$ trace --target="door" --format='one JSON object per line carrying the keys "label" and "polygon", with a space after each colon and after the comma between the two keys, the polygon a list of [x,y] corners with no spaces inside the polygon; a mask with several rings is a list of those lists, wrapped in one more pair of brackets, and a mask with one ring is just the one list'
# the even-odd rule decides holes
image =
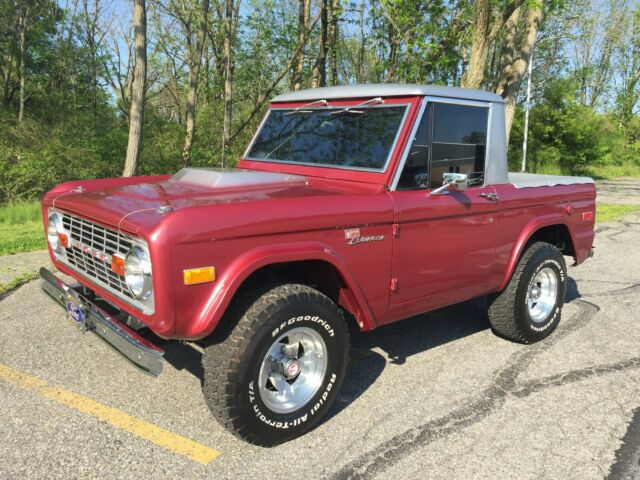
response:
{"label": "door", "polygon": [[[393,246],[392,281],[389,316],[390,321],[461,301],[486,293],[490,285],[495,284],[495,223],[498,201],[495,188],[484,185],[484,173],[487,132],[490,105],[477,102],[456,103],[436,101],[424,104],[422,116],[414,131],[414,137],[401,168],[396,188],[391,191],[395,212],[394,221],[396,225]],[[469,180],[469,187],[466,191],[432,195],[433,189],[442,185],[442,175],[447,172],[466,173]]]}

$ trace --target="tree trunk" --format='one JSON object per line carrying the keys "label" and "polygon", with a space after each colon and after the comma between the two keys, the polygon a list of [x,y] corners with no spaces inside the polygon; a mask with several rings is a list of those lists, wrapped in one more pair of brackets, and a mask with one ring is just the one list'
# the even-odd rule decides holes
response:
{"label": "tree trunk", "polygon": [[362,0],[360,4],[359,11],[360,15],[359,20],[359,34],[360,38],[358,50],[357,61],[356,79],[358,83],[364,83],[364,70],[365,48],[366,41],[365,34],[365,2],[366,1]]}
{"label": "tree trunk", "polygon": [[466,70],[462,77],[461,86],[468,88],[479,88],[484,78],[484,70],[487,62],[489,45],[488,38],[491,15],[491,0],[474,0],[474,11],[473,30],[470,60]]}
{"label": "tree trunk", "polygon": [[199,76],[208,24],[208,18],[209,0],[203,0],[196,48],[190,59],[189,86],[187,99],[186,118],[186,128],[184,144],[182,155],[182,162],[185,167],[188,163],[190,157],[195,127],[195,120],[197,95]]}
{"label": "tree trunk", "polygon": [[99,0],[94,0],[93,12],[89,12],[89,0],[84,0],[83,7],[85,18],[86,38],[87,44],[91,58],[91,78],[92,82],[91,89],[92,118],[94,130],[96,126],[97,110],[98,71],[97,46],[97,24],[99,12]]}
{"label": "tree trunk", "polygon": [[[527,13],[521,39],[517,46],[513,43],[515,51],[510,56],[506,55],[505,62],[501,66],[500,80],[496,92],[505,99],[505,115],[507,138],[507,143],[510,132],[516,107],[517,96],[520,90],[521,84],[529,63],[531,61],[533,49],[539,28],[542,21],[542,7],[539,5],[529,6]],[[514,29],[512,35],[515,37],[515,25],[511,26],[511,18],[507,23],[508,27],[507,32],[507,38],[511,32],[510,28]]]}
{"label": "tree trunk", "polygon": [[509,82],[514,62],[517,58],[516,45],[517,29],[520,18],[522,6],[514,11],[513,15],[508,20],[505,25],[504,33],[499,62],[496,73],[497,77],[495,89],[496,93],[502,95],[506,88]]}
{"label": "tree trunk", "polygon": [[26,72],[26,43],[27,21],[29,13],[29,6],[26,1],[20,5],[18,22],[19,40],[20,71],[19,73],[20,77],[19,82],[19,105],[18,122],[22,124],[24,117],[25,94]]}
{"label": "tree trunk", "polygon": [[11,42],[11,45],[8,59],[5,63],[7,69],[3,71],[3,106],[6,110],[9,108],[15,89],[11,82],[12,78],[12,72],[14,60],[15,52],[14,42]]}
{"label": "tree trunk", "polygon": [[321,32],[317,58],[313,68],[311,88],[314,88],[326,86],[326,57],[327,49],[328,23],[327,0],[321,0],[320,7]]}
{"label": "tree trunk", "polygon": [[[309,28],[310,14],[310,0],[299,0],[299,14],[298,37],[298,43],[299,45],[304,43],[306,38],[307,32]],[[302,86],[305,61],[305,51],[303,47],[298,55],[292,85],[292,89],[295,91],[299,90]]]}
{"label": "tree trunk", "polygon": [[338,24],[341,13],[341,7],[340,0],[332,0],[331,6],[330,19],[327,35],[327,48],[329,55],[330,81],[332,86],[336,86],[338,83],[338,53],[337,49],[338,35]]}
{"label": "tree trunk", "polygon": [[128,143],[123,177],[133,176],[135,173],[140,153],[143,126],[147,68],[147,54],[146,49],[147,45],[146,30],[147,26],[145,0],[134,0],[134,10],[133,14],[134,28],[134,41],[135,63],[133,74],[133,79],[129,120],[129,130]]}
{"label": "tree trunk", "polygon": [[224,155],[230,139],[231,134],[232,116],[232,93],[233,79],[232,50],[233,28],[233,16],[234,12],[233,5],[233,0],[226,0],[224,20],[224,29],[223,50],[224,66],[225,70],[224,75],[224,108],[223,131],[222,141],[223,153],[223,168],[224,166]]}

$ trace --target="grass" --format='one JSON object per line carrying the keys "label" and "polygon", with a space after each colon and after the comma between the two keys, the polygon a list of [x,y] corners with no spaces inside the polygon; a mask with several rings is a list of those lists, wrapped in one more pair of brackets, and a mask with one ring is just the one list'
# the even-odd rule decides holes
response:
{"label": "grass", "polygon": [[21,202],[8,205],[0,206],[0,255],[4,255],[38,250],[46,248],[46,244],[43,225],[41,217],[40,204],[37,202]]}
{"label": "grass", "polygon": [[596,223],[607,222],[614,222],[621,221],[625,214],[640,212],[640,205],[616,204],[598,204],[596,211]]}
{"label": "grass", "polygon": [[[535,173],[554,175],[566,175],[587,176],[599,180],[607,180],[622,177],[640,177],[640,163],[633,163],[629,162],[624,164],[618,165],[590,166],[583,171],[575,172],[561,169],[559,165],[555,164],[534,166],[530,164],[529,168],[534,167]],[[515,171],[511,165],[512,170]]]}
{"label": "grass", "polygon": [[631,163],[620,165],[610,165],[595,167],[589,167],[586,175],[598,180],[605,179],[611,179],[619,177],[640,177],[640,164]]}
{"label": "grass", "polygon": [[20,224],[37,221],[41,223],[41,214],[40,203],[36,201],[31,202],[18,202],[6,205],[0,205],[0,224]]}
{"label": "grass", "polygon": [[10,282],[5,285],[0,283],[0,299],[4,298],[9,292],[18,288],[24,284],[29,282],[38,278],[39,274],[36,272],[28,272],[20,275],[11,280]]}

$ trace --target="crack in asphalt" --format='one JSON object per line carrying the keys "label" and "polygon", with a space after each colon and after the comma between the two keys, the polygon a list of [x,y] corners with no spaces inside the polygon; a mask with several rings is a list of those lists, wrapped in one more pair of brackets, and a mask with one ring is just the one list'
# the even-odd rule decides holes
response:
{"label": "crack in asphalt", "polygon": [[623,288],[610,291],[601,292],[595,293],[589,293],[588,297],[608,296],[626,295],[625,294],[640,292],[640,284],[633,284],[633,285]]}
{"label": "crack in asphalt", "polygon": [[402,460],[418,448],[458,432],[482,420],[504,405],[508,397],[513,396],[522,398],[541,390],[607,374],[640,367],[640,357],[634,358],[613,364],[589,367],[528,382],[523,385],[517,385],[517,377],[526,370],[538,355],[548,350],[564,338],[588,324],[600,309],[596,304],[584,300],[576,299],[578,310],[568,321],[561,323],[557,331],[552,335],[543,341],[526,347],[512,355],[507,365],[497,372],[494,383],[482,391],[476,400],[459,407],[446,415],[409,429],[387,440],[374,449],[365,453],[330,476],[335,479],[359,479],[370,478]]}
{"label": "crack in asphalt", "polygon": [[583,368],[527,382],[518,390],[511,392],[514,396],[522,398],[539,391],[552,387],[565,385],[593,377],[597,377],[605,374],[614,373],[631,369],[640,368],[640,356],[614,363]]}

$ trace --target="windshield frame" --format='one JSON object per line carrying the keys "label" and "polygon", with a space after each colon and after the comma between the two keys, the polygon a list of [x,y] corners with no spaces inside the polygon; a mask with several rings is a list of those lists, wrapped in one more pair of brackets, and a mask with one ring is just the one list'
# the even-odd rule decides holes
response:
{"label": "windshield frame", "polygon": [[[391,102],[374,105],[359,106],[357,110],[380,108],[400,107],[404,107],[404,111],[396,131],[393,141],[390,146],[384,163],[381,168],[375,168],[348,166],[308,162],[300,162],[271,158],[258,158],[248,156],[263,127],[267,121],[272,111],[279,110],[288,110],[294,112],[296,111],[296,106],[271,106],[268,110],[251,140],[242,157],[243,160],[266,163],[273,163],[306,167],[314,167],[326,169],[332,169],[361,172],[365,172],[381,174],[385,173],[392,159],[412,106],[412,102]],[[320,107],[304,108],[304,110],[318,111],[327,110],[344,110],[346,106],[354,107],[358,102],[353,105],[328,105]],[[344,112],[337,115],[359,115],[356,113],[350,113]],[[297,113],[297,115],[304,115],[304,113]]]}

